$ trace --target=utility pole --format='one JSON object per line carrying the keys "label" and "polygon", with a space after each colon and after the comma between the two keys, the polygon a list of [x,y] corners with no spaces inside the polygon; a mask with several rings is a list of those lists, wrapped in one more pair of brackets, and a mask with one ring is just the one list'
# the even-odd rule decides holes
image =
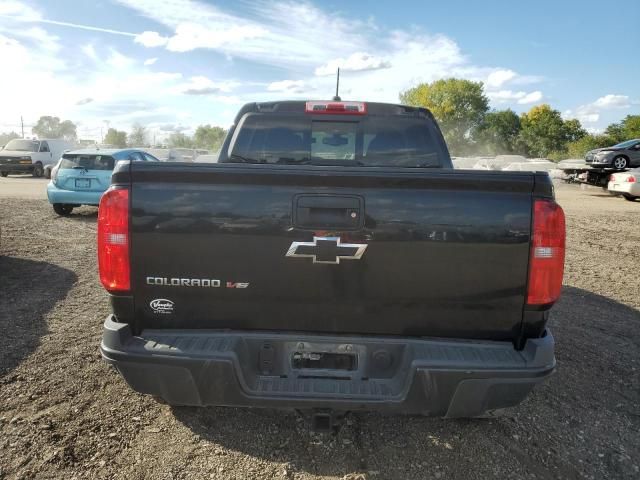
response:
{"label": "utility pole", "polygon": [[24,140],[24,127],[23,118],[21,115],[21,127],[22,137]]}
{"label": "utility pole", "polygon": [[[105,127],[106,125],[107,135],[110,127],[110,120],[103,120],[104,125]],[[102,126],[101,128],[101,144],[103,144],[105,139],[104,139]]]}

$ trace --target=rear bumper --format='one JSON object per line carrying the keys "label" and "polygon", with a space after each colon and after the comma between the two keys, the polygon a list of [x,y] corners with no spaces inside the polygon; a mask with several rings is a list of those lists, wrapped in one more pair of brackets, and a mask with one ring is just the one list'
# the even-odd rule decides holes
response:
{"label": "rear bumper", "polygon": [[96,192],[78,191],[66,190],[58,188],[52,181],[47,186],[47,195],[48,199],[51,204],[58,203],[62,204],[85,205],[99,205],[100,199],[104,192]]}
{"label": "rear bumper", "polygon": [[[519,352],[505,342],[429,339],[331,336],[263,333],[180,330],[144,330],[140,336],[133,336],[128,325],[116,322],[112,315],[105,320],[101,351],[104,359],[116,367],[131,387],[138,392],[156,395],[173,405],[270,407],[281,408],[349,410],[373,410],[447,417],[469,417],[481,415],[486,411],[514,406],[521,402],[534,386],[552,374],[555,367],[554,342],[549,331],[544,338],[528,340],[524,350]],[[290,360],[292,351],[349,351],[358,356],[357,368],[349,372],[341,370],[323,371],[293,369]]]}
{"label": "rear bumper", "polygon": [[628,182],[608,182],[608,190],[613,193],[629,194],[635,196],[640,196],[640,184],[636,182],[632,183]]}

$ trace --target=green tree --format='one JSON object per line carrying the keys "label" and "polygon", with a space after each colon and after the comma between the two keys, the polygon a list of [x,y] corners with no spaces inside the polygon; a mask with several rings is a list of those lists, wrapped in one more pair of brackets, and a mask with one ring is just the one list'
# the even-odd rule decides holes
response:
{"label": "green tree", "polygon": [[567,141],[571,142],[575,142],[587,136],[588,134],[586,130],[582,126],[579,120],[575,119],[569,119],[564,122],[565,127],[566,131],[566,137]]}
{"label": "green tree", "polygon": [[640,138],[640,115],[628,115],[623,121],[625,135],[630,139],[636,138]]}
{"label": "green tree", "polygon": [[475,152],[492,155],[517,153],[518,149],[518,138],[521,127],[519,117],[514,111],[507,109],[508,110],[495,111],[487,113],[484,117],[482,121],[474,131],[472,136],[476,145]]}
{"label": "green tree", "polygon": [[624,127],[621,121],[620,123],[614,123],[609,125],[605,130],[604,134],[611,139],[613,144],[619,143],[625,140],[625,136]]}
{"label": "green tree", "polygon": [[449,78],[429,83],[423,83],[400,94],[400,101],[405,104],[429,108],[439,123],[449,147],[453,154],[461,155],[470,149],[471,141],[470,134],[482,121],[489,108],[489,102],[484,93],[482,82],[474,82],[462,79]]}
{"label": "green tree", "polygon": [[524,147],[526,154],[532,157],[545,157],[552,156],[556,158],[567,152],[567,143],[578,140],[586,135],[578,120],[569,120],[565,122],[562,118],[560,112],[551,108],[548,104],[542,104],[534,107],[521,115],[521,130],[519,139]]}
{"label": "green tree", "polygon": [[61,121],[59,117],[47,116],[41,116],[36,124],[32,129],[32,133],[38,136],[38,138],[53,138],[57,139],[62,138],[69,141],[75,141],[77,138],[76,125],[69,120]]}
{"label": "green tree", "polygon": [[196,148],[210,149],[211,151],[215,151],[219,150],[226,135],[227,131],[220,127],[207,125],[198,126],[195,132],[193,139]]}
{"label": "green tree", "polygon": [[194,148],[194,142],[192,138],[185,134],[180,132],[174,132],[168,137],[167,142],[171,147],[178,148]]}
{"label": "green tree", "polygon": [[609,135],[613,139],[614,143],[619,143],[626,140],[640,138],[640,115],[628,115],[619,123],[609,125],[605,131],[605,134]]}
{"label": "green tree", "polygon": [[2,146],[6,145],[9,141],[13,139],[20,138],[20,135],[15,132],[10,132],[8,133],[1,133],[0,136],[0,146]]}
{"label": "green tree", "polygon": [[567,146],[567,151],[563,158],[584,158],[585,154],[590,150],[591,150],[612,145],[612,139],[607,135],[591,135],[587,134],[579,139],[569,143]]}
{"label": "green tree", "polygon": [[147,129],[139,123],[135,123],[132,127],[131,133],[129,134],[128,139],[129,146],[136,147],[140,147],[148,145],[147,136]]}
{"label": "green tree", "polygon": [[104,143],[109,145],[113,145],[119,148],[123,148],[127,146],[127,135],[125,131],[119,131],[113,128],[109,128],[106,135],[104,139]]}

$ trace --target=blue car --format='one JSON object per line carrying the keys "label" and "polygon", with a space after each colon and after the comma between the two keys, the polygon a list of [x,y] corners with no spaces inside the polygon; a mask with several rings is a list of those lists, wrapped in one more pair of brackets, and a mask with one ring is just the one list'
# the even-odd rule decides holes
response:
{"label": "blue car", "polygon": [[63,216],[69,215],[75,207],[83,205],[98,205],[102,195],[110,186],[112,172],[117,161],[121,160],[144,161],[159,161],[156,158],[144,151],[137,149],[85,149],[66,152],[52,171],[51,180],[47,188],[48,199],[56,213]]}

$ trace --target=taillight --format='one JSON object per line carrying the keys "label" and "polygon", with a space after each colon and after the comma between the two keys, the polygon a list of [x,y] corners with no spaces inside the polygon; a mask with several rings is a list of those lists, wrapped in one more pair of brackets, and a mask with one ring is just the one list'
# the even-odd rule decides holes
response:
{"label": "taillight", "polygon": [[98,216],[98,258],[100,279],[105,289],[111,292],[121,292],[130,290],[129,236],[129,219],[129,189],[112,187],[104,193],[100,200]]}
{"label": "taillight", "polygon": [[305,113],[324,114],[332,114],[361,115],[367,114],[366,103],[362,102],[352,102],[348,101],[342,102],[343,101],[338,102],[334,101],[330,102],[326,101],[311,101],[306,102]]}
{"label": "taillight", "polygon": [[528,305],[544,305],[553,303],[559,298],[562,286],[565,252],[565,217],[562,208],[552,200],[544,199],[535,199],[533,213],[533,227],[531,245],[527,300]]}
{"label": "taillight", "polygon": [[54,184],[57,184],[58,174],[59,168],[59,164],[58,164],[52,168],[51,173],[51,179]]}
{"label": "taillight", "polygon": [[635,183],[636,181],[636,180],[635,176],[631,175],[629,177],[628,175],[627,182],[630,183]]}
{"label": "taillight", "polygon": [[615,174],[614,176],[613,174],[609,176],[608,181],[609,182],[614,182],[615,180]]}

